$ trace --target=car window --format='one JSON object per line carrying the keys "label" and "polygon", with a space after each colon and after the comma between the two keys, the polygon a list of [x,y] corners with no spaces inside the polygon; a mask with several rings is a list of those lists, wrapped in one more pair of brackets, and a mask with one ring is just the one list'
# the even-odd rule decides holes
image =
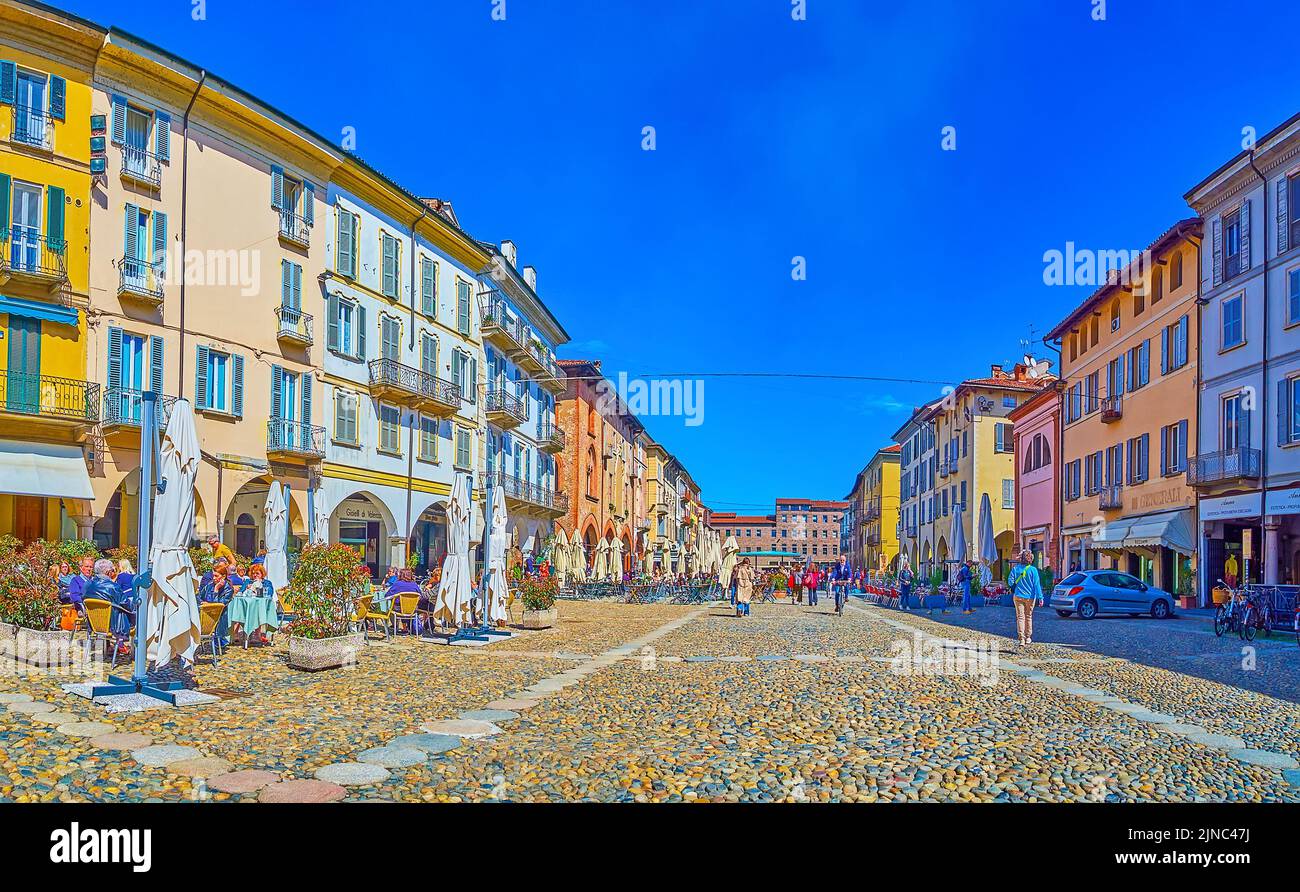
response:
{"label": "car window", "polygon": [[1084,574],[1076,572],[1071,574],[1061,581],[1060,585],[1078,585],[1084,582],[1086,578]]}
{"label": "car window", "polygon": [[1107,572],[1095,574],[1093,578],[1096,583],[1103,586],[1112,587],[1124,587],[1118,578],[1118,574]]}
{"label": "car window", "polygon": [[1121,573],[1119,574],[1114,574],[1117,578],[1117,584],[1118,586],[1134,590],[1141,590],[1142,584],[1140,580],[1130,575]]}

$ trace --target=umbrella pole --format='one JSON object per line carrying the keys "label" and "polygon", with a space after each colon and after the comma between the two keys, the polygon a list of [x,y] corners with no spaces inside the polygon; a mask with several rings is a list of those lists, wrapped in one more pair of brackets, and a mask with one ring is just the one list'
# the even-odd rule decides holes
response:
{"label": "umbrella pole", "polygon": [[481,595],[480,600],[480,625],[476,631],[481,640],[487,640],[491,636],[499,636],[510,637],[510,632],[492,627],[488,617],[488,598],[490,594],[490,569],[492,561],[491,546],[491,537],[493,533],[494,509],[494,501],[497,496],[490,473],[486,479],[485,494],[485,510],[484,541],[483,551],[485,559],[484,571],[480,578]]}
{"label": "umbrella pole", "polygon": [[[133,581],[133,596],[136,601],[136,633],[133,676],[129,680],[110,675],[106,685],[99,685],[92,689],[92,698],[125,694],[142,694],[176,706],[176,696],[172,692],[183,687],[183,682],[174,681],[151,683],[148,677],[146,647],[147,643],[146,618],[148,605],[147,592],[151,589],[150,544],[155,466],[159,448],[157,433],[157,392],[149,390],[142,393],[138,544],[140,571]],[[165,481],[159,481],[157,487],[161,492],[165,486]]]}

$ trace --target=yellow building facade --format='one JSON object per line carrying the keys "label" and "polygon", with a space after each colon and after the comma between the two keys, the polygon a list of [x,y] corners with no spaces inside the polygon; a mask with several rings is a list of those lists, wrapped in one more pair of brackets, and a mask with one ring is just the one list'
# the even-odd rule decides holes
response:
{"label": "yellow building facade", "polygon": [[852,555],[849,560],[871,571],[879,572],[893,567],[899,552],[900,480],[900,459],[901,447],[895,445],[879,450],[865,468],[862,480],[862,498],[858,507],[862,549],[861,553]]}

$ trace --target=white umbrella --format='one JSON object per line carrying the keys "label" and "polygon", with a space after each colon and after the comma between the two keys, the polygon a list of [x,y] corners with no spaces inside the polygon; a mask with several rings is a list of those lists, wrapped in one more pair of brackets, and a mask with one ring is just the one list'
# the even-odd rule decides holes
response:
{"label": "white umbrella", "polygon": [[264,532],[267,551],[263,563],[267,578],[277,593],[282,592],[288,585],[288,573],[286,549],[288,530],[288,509],[286,491],[279,481],[273,480],[269,488],[264,508]]}
{"label": "white umbrella", "polygon": [[622,540],[617,538],[611,541],[611,548],[609,557],[610,565],[610,573],[616,580],[621,581],[624,569],[624,554],[625,550]]}
{"label": "white umbrella", "polygon": [[604,580],[609,574],[609,559],[610,545],[608,539],[601,538],[597,544],[595,558],[592,570],[592,577],[598,581]]}
{"label": "white umbrella", "polygon": [[330,513],[326,508],[324,495],[321,489],[317,488],[313,499],[315,516],[315,536],[312,544],[328,544]]}
{"label": "white umbrella", "polygon": [[950,561],[962,562],[966,560],[967,554],[967,544],[964,529],[964,521],[961,503],[957,502],[953,508],[950,535],[951,542]]}
{"label": "white umbrella", "polygon": [[506,571],[506,552],[508,536],[507,527],[507,515],[504,497],[498,495],[494,500],[492,514],[490,519],[489,550],[484,588],[485,608],[485,618],[488,625],[497,627],[504,626],[508,618],[506,606],[508,599],[508,583]]}
{"label": "white umbrella", "polygon": [[983,493],[981,500],[980,511],[976,533],[976,554],[981,562],[980,571],[981,586],[986,585],[991,581],[991,565],[999,559],[993,532],[993,525],[990,499],[988,493]]}
{"label": "white umbrella", "polygon": [[655,552],[653,547],[647,545],[644,554],[644,571],[647,576],[653,576],[654,568],[654,560]]}
{"label": "white umbrella", "polygon": [[199,580],[190,561],[187,546],[193,532],[194,510],[194,485],[200,454],[191,405],[187,400],[181,399],[174,404],[161,445],[158,479],[167,483],[155,500],[149,557],[153,582],[149,590],[146,617],[146,654],[159,667],[166,666],[176,654],[186,663],[193,663],[200,636],[200,616],[195,591]]}
{"label": "white umbrella", "polygon": [[552,574],[555,578],[557,586],[564,587],[566,571],[569,561],[569,547],[567,537],[562,527],[558,527],[555,534],[555,538],[551,551]]}
{"label": "white umbrella", "polygon": [[438,602],[435,618],[444,625],[466,626],[470,621],[472,585],[470,569],[469,542],[469,529],[470,509],[467,486],[464,474],[457,474],[450,502],[447,508],[448,528],[447,554],[442,565]]}
{"label": "white umbrella", "polygon": [[677,572],[682,575],[686,575],[688,570],[687,563],[687,557],[684,544],[683,546],[679,547],[677,567]]}
{"label": "white umbrella", "polygon": [[587,569],[587,563],[584,546],[582,541],[575,532],[575,536],[571,543],[570,570],[575,582],[586,582],[588,578]]}
{"label": "white umbrella", "polygon": [[736,559],[740,549],[734,534],[729,534],[722,546],[720,568],[718,578],[719,584],[726,588],[730,586],[731,577],[736,563]]}

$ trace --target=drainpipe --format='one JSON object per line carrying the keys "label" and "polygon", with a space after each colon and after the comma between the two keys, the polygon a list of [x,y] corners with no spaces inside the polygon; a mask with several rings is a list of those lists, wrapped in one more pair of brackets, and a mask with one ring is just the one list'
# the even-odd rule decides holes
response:
{"label": "drainpipe", "polygon": [[[1203,296],[1202,264],[1202,240],[1198,239],[1195,244],[1196,258],[1196,294],[1195,301],[1197,320],[1197,363],[1195,379],[1196,383],[1195,432],[1198,458],[1200,449],[1199,440],[1201,429],[1201,401],[1203,377],[1203,362],[1200,354],[1199,345],[1202,341],[1203,308],[1206,302]],[[1210,587],[1207,570],[1201,557],[1205,537],[1200,518],[1199,508],[1202,496],[1201,490],[1194,490],[1196,515],[1195,519],[1197,542],[1198,607],[1208,603],[1204,593],[1208,592]],[[1190,466],[1191,459],[1189,455],[1186,460]]]}
{"label": "drainpipe", "polygon": [[1264,573],[1260,576],[1265,584],[1276,584],[1278,567],[1274,566],[1271,574],[1273,578],[1269,578],[1269,568],[1265,502],[1268,489],[1268,460],[1267,431],[1269,382],[1267,373],[1269,368],[1269,292],[1267,239],[1268,227],[1268,180],[1255,164],[1255,149],[1251,148],[1247,161],[1263,185],[1262,209],[1264,225],[1262,229],[1263,261],[1262,271],[1263,281],[1263,306],[1262,319],[1263,329],[1262,350],[1263,362],[1261,374],[1262,384],[1259,400],[1261,408],[1261,488],[1260,545]]}
{"label": "drainpipe", "polygon": [[[404,545],[404,559],[409,563],[412,528],[413,479],[414,467],[414,444],[415,424],[408,430],[408,468],[406,484]],[[410,321],[409,330],[408,347],[413,351],[415,347],[415,317],[417,258],[416,242],[418,224],[426,217],[426,209],[422,206],[419,215],[410,227],[412,246],[410,257],[411,276],[409,317]]]}
{"label": "drainpipe", "polygon": [[[178,262],[180,282],[179,311],[178,383],[176,393],[177,397],[182,397],[184,393],[184,378],[186,285],[184,271],[187,229],[188,141],[188,129],[192,109],[204,85],[207,75],[205,70],[200,70],[199,80],[184,113],[182,124],[182,178],[181,235],[180,256]],[[218,513],[218,528],[220,528],[220,517]]]}
{"label": "drainpipe", "polygon": [[[1059,473],[1054,498],[1055,511],[1054,522],[1055,526],[1054,535],[1058,549],[1057,553],[1058,571],[1063,569],[1068,571],[1068,567],[1065,563],[1065,556],[1063,526],[1063,494],[1061,490],[1063,475]],[[1063,469],[1063,459],[1064,427],[1061,408],[1064,392],[1058,390],[1058,408],[1056,422],[1056,466]],[[1065,382],[1063,371],[1063,351],[1051,343],[1048,337],[1043,337],[1042,343],[1058,355],[1058,382]],[[1057,578],[1065,578],[1063,574]]]}

